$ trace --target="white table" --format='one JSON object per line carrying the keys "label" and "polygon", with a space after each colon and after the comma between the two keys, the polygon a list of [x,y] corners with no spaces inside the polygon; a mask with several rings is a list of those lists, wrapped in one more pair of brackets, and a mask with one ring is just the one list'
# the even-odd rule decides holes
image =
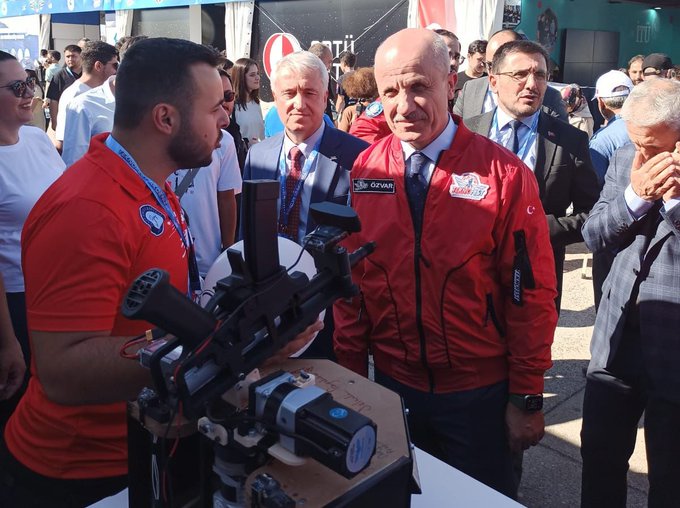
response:
{"label": "white table", "polygon": [[431,508],[436,507],[459,508],[517,508],[523,506],[518,503],[454,468],[418,448],[415,448],[415,455],[419,472],[422,495],[411,495],[411,508]]}
{"label": "white table", "polygon": [[[412,508],[431,508],[436,507],[459,508],[517,508],[523,506],[416,447],[415,452],[423,494],[412,496]],[[128,494],[127,489],[114,496],[107,498],[91,506],[90,508],[128,508]]]}

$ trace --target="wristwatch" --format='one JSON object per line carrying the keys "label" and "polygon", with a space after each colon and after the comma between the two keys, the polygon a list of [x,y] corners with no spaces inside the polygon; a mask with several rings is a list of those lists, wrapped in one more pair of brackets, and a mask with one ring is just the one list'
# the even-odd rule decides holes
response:
{"label": "wristwatch", "polygon": [[542,410],[543,406],[543,394],[509,394],[509,402],[511,403],[520,409],[530,412],[534,412]]}

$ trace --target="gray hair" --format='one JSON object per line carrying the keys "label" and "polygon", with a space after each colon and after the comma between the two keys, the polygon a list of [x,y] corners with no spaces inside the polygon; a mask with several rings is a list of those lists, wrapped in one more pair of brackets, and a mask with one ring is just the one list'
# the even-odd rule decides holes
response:
{"label": "gray hair", "polygon": [[602,101],[607,108],[611,110],[618,110],[622,108],[624,104],[628,97],[628,95],[622,95],[624,96],[609,97],[605,97],[601,98]]}
{"label": "gray hair", "polygon": [[665,125],[680,132],[680,81],[665,79],[656,79],[643,82],[635,86],[622,107],[621,117],[628,123],[641,127],[651,127],[661,125]]}
{"label": "gray hair", "polygon": [[308,51],[298,51],[287,55],[278,61],[271,74],[270,80],[272,91],[277,92],[277,87],[276,83],[280,74],[286,71],[296,74],[300,74],[305,71],[315,71],[319,73],[323,86],[323,90],[328,89],[329,76],[326,67],[320,58]]}

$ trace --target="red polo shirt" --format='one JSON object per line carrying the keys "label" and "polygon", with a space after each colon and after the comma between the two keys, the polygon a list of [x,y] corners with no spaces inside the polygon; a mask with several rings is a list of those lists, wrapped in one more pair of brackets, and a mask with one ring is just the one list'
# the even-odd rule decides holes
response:
{"label": "red polo shirt", "polygon": [[[153,195],[137,174],[104,144],[107,133],[94,138],[85,157],[71,167],[44,193],[31,212],[24,227],[22,239],[22,262],[26,286],[26,300],[29,331],[68,332],[111,330],[111,337],[139,335],[151,326],[147,322],[126,320],[120,313],[121,302],[132,281],[147,269],[157,267],[169,271],[171,283],[182,292],[187,292],[188,272],[187,255],[180,236]],[[122,475],[127,473],[126,411],[124,402],[103,405],[67,406],[56,404],[47,398],[33,362],[28,389],[6,427],[5,438],[10,451],[19,461],[32,470],[45,476],[64,479],[83,479]],[[179,215],[179,202],[167,186],[166,192],[175,213]]]}

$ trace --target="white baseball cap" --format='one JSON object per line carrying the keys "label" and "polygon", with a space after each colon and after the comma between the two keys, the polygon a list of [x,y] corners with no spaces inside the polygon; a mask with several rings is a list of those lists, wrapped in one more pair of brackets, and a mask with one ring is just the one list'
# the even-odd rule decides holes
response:
{"label": "white baseball cap", "polygon": [[[630,78],[623,72],[616,70],[611,70],[599,77],[596,83],[596,92],[594,98],[607,98],[625,96],[629,95],[634,86]],[[615,90],[620,87],[625,87],[627,89]]]}

